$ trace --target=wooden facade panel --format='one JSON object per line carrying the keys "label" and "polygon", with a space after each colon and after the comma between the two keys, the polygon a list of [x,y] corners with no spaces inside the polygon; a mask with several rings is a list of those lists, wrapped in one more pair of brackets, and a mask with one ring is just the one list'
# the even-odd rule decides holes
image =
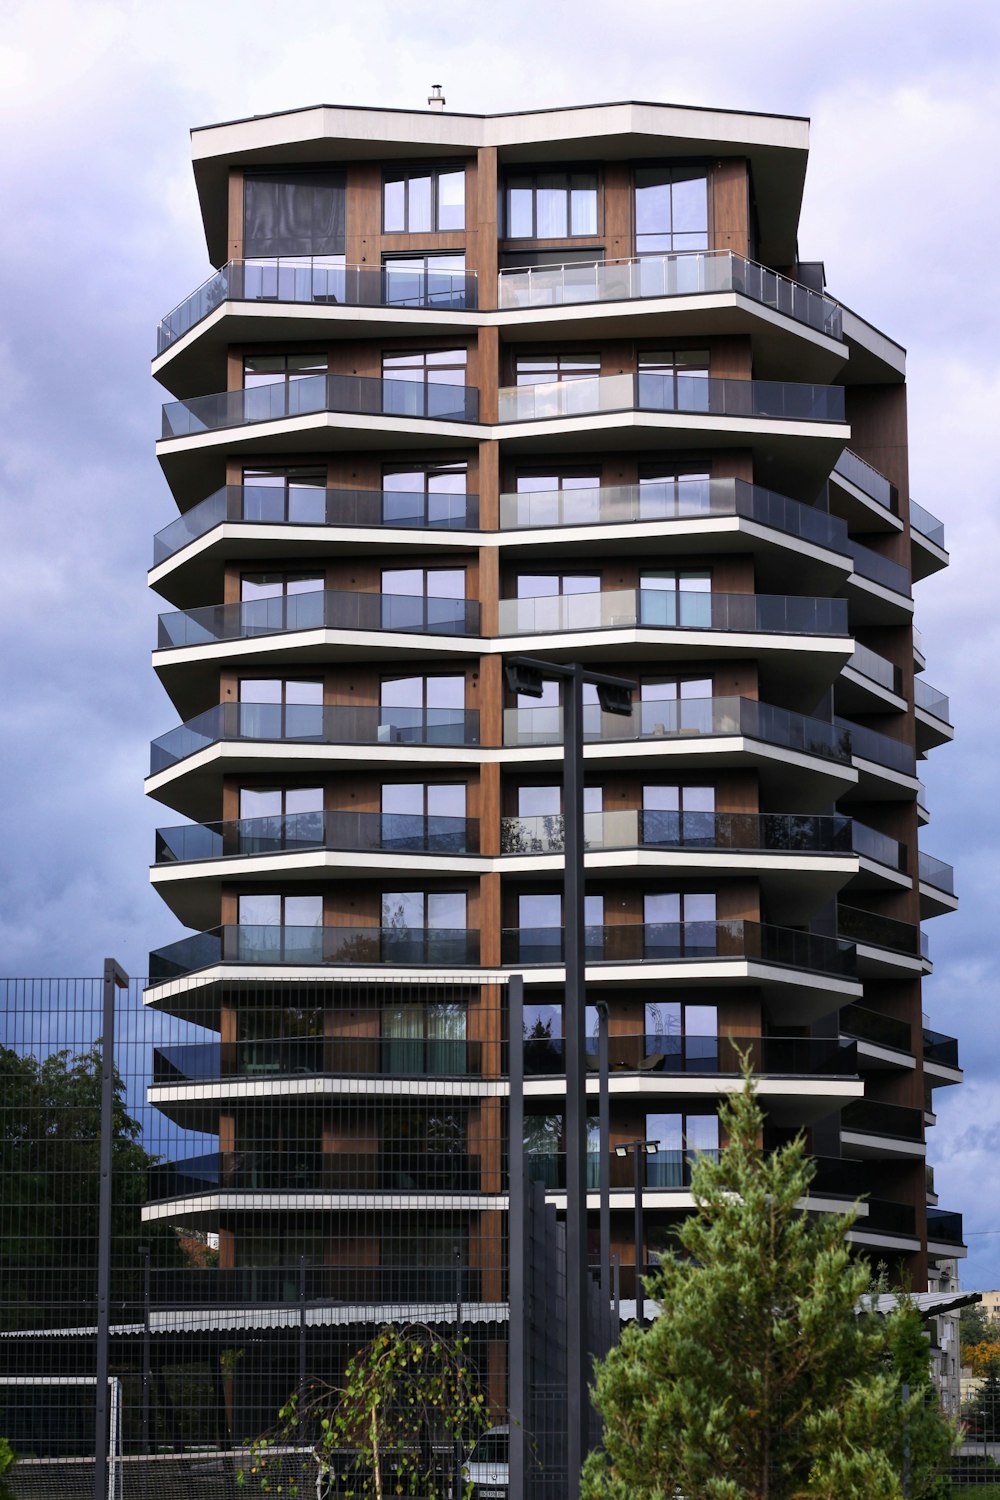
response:
{"label": "wooden facade panel", "polygon": [[749,186],[747,161],[741,157],[717,162],[711,174],[711,222],[713,230],[713,247],[718,250],[731,250],[736,254],[745,258],[750,254],[749,215]]}

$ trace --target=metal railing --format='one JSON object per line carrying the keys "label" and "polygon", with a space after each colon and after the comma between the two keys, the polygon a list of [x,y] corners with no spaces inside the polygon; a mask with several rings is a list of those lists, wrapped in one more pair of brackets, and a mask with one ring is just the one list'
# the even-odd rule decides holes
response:
{"label": "metal railing", "polygon": [[[609,1036],[609,1069],[629,1072],[740,1075],[741,1055],[747,1057],[754,1075],[816,1076],[821,1075],[852,1076],[857,1073],[856,1044],[835,1039],[676,1035],[632,1033]],[[563,1039],[527,1036],[524,1042],[524,1070],[530,1076],[565,1076]],[[587,1038],[586,1063],[590,1072],[598,1070],[597,1037]]]}
{"label": "metal railing", "polygon": [[157,647],[167,649],[254,638],[265,635],[321,629],[469,636],[479,635],[481,606],[474,600],[336,590],[316,590],[160,614]]}
{"label": "metal railing", "polygon": [[[623,810],[584,813],[585,848],[595,850],[644,848],[812,853],[850,853],[852,848],[851,819],[838,815],[808,815],[726,812],[678,812],[659,810]],[[557,816],[509,817],[501,818],[501,853],[513,855],[562,853],[564,848],[563,817]]]}
{"label": "metal railing", "polygon": [[479,853],[479,820],[455,816],[428,816],[347,810],[299,812],[156,829],[155,856],[156,864],[293,853],[314,850],[337,850],[363,852],[412,853],[453,856]]}
{"label": "metal railing", "polygon": [[833,468],[833,474],[845,479],[859,489],[868,497],[894,514],[898,514],[898,493],[890,481],[876,469],[850,450],[844,449]]}
{"label": "metal railing", "polygon": [[288,381],[280,380],[256,386],[165,403],[162,409],[162,439],[179,438],[237,427],[328,412],[399,418],[418,418],[454,422],[478,421],[478,390],[466,385],[335,374],[316,374]]}
{"label": "metal railing", "polygon": [[954,870],[951,865],[921,850],[918,853],[918,875],[920,881],[951,895],[955,895]]}
{"label": "metal railing", "polygon": [[375,746],[384,744],[422,746],[475,746],[479,744],[479,711],[471,709],[382,707],[363,705],[339,705],[259,703],[242,701],[219,704],[157,738],[151,743],[150,774],[154,774],[204,749],[221,742],[264,742],[327,745]]}
{"label": "metal railing", "polygon": [[381,1191],[396,1194],[411,1192],[480,1192],[480,1158],[460,1152],[436,1152],[430,1149],[323,1153],[318,1147],[315,1151],[287,1150],[239,1150],[216,1152],[175,1162],[165,1162],[149,1169],[149,1201],[154,1202],[221,1192],[313,1193]]}
{"label": "metal railing", "polygon": [[638,410],[737,418],[841,423],[844,419],[844,389],[837,386],[640,371],[620,374],[500,388],[498,418],[501,424]]}
{"label": "metal railing", "polygon": [[440,530],[475,530],[479,523],[479,500],[478,495],[302,486],[224,486],[175,519],[154,536],[153,564],[157,565],[226,521],[272,525],[401,528]]}
{"label": "metal railing", "polygon": [[227,262],[162,319],[157,330],[157,354],[164,351],[227,300],[327,305],[376,306],[446,310],[474,310],[477,306],[477,279],[475,271],[405,270],[387,263],[380,267],[334,264],[326,257],[296,256]]}
{"label": "metal railing", "polygon": [[649,588],[621,589],[500,600],[499,629],[500,636],[625,628],[755,632],[773,634],[848,635],[847,601],[842,599],[745,594],[731,594]]}
{"label": "metal railing", "polygon": [[865,646],[857,643],[854,653],[845,665],[860,675],[892,692],[898,696],[902,695],[903,684],[902,669],[898,666]]}
{"label": "metal railing", "polygon": [[692,520],[739,516],[797,538],[849,555],[849,542],[846,523],[840,518],[738,478],[703,479],[694,477],[637,484],[543,491],[509,492],[500,495],[500,530]]}
{"label": "metal railing", "polygon": [[504,309],[737,292],[835,339],[842,339],[842,312],[837,302],[789,278],[727,250],[707,251],[701,250],[631,258],[500,270],[498,306]]}
{"label": "metal railing", "polygon": [[[743,919],[719,921],[659,922],[651,923],[635,922],[585,926],[585,953],[587,963],[682,962],[738,958],[839,975],[854,975],[854,943],[800,931],[774,927]],[[563,929],[546,927],[504,929],[501,950],[503,964],[560,964],[563,958]]]}
{"label": "metal railing", "polygon": [[149,978],[156,983],[218,964],[246,964],[261,967],[293,965],[309,966],[346,965],[478,966],[479,962],[479,930],[442,928],[432,929],[368,926],[287,926],[246,924],[221,926],[183,938],[149,954]]}
{"label": "metal railing", "polygon": [[371,1036],[316,1036],[179,1044],[153,1049],[153,1087],[249,1078],[282,1078],[323,1075],[338,1076],[463,1077],[481,1074],[483,1047],[479,1041],[458,1037],[393,1036],[376,1034]]}
{"label": "metal railing", "polygon": [[[597,742],[743,736],[786,749],[849,765],[851,758],[850,734],[844,728],[755,700],[733,697],[667,699],[634,703],[631,717],[603,714],[597,705],[584,705],[584,741]],[[562,743],[562,711],[559,707],[505,708],[504,713],[504,746],[537,746]]]}

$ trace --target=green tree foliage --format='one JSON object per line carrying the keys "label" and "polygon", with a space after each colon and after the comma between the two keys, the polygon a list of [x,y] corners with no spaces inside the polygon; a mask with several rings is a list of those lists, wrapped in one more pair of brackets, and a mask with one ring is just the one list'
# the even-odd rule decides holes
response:
{"label": "green tree foliage", "polygon": [[994,1360],[986,1364],[981,1382],[964,1413],[971,1435],[992,1442],[1000,1441],[1000,1360]]}
{"label": "green tree foliage", "polygon": [[14,1493],[10,1486],[7,1476],[9,1469],[15,1464],[17,1456],[14,1452],[8,1440],[0,1437],[0,1500],[14,1500]]}
{"label": "green tree foliage", "polygon": [[[279,1411],[276,1431],[252,1445],[249,1462],[238,1475],[239,1483],[256,1482],[266,1491],[297,1495],[305,1482],[320,1496],[334,1476],[339,1497],[406,1495],[435,1500],[453,1493],[455,1455],[488,1425],[486,1402],[467,1357],[467,1338],[450,1338],[422,1323],[400,1326],[387,1325],[349,1360],[338,1386],[312,1381],[303,1393],[294,1393]],[[298,1452],[290,1463],[290,1450]]]}
{"label": "green tree foliage", "polygon": [[[665,1261],[647,1283],[647,1295],[660,1303],[661,1313],[647,1329],[632,1325],[596,1372],[596,1404],[604,1420],[606,1453],[589,1456],[582,1481],[585,1500],[803,1500],[898,1500],[900,1496],[904,1426],[910,1434],[914,1496],[933,1496],[921,1464],[933,1467],[951,1443],[915,1442],[914,1431],[927,1409],[911,1314],[896,1320],[857,1315],[856,1307],[870,1280],[866,1264],[852,1260],[845,1238],[855,1214],[808,1216],[801,1207],[813,1173],[801,1139],[766,1155],[760,1145],[764,1120],[748,1075],[743,1090],[719,1110],[728,1144],[715,1161],[703,1155],[693,1169],[692,1191],[697,1207],[677,1232],[682,1253]],[[891,1358],[894,1339],[916,1393],[904,1404]]]}
{"label": "green tree foliage", "polygon": [[[0,1317],[6,1327],[73,1326],[94,1321],[94,1290],[98,1253],[99,1194],[100,1056],[96,1048],[78,1055],[62,1050],[41,1058],[0,1047],[0,1178],[4,1186],[0,1220],[0,1271],[2,1282]],[[141,1208],[147,1197],[149,1167],[154,1161],[140,1143],[140,1125],[126,1110],[124,1084],[116,1073],[113,1112],[113,1209],[112,1230],[113,1296],[120,1304],[141,1296],[140,1244],[149,1245],[156,1264],[175,1265],[184,1263],[175,1235],[169,1227],[142,1225]]]}

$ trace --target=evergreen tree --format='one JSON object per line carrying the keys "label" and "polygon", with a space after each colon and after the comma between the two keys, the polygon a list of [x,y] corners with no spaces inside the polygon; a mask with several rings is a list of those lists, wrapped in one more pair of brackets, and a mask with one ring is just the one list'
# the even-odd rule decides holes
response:
{"label": "evergreen tree", "polygon": [[604,1420],[605,1452],[588,1457],[582,1486],[586,1500],[801,1500],[900,1500],[904,1425],[910,1429],[914,1494],[930,1498],[923,1469],[937,1461],[911,1439],[924,1406],[923,1387],[904,1405],[891,1359],[892,1332],[911,1338],[913,1322],[858,1316],[856,1307],[870,1280],[866,1264],[852,1260],[845,1236],[856,1214],[810,1216],[801,1208],[813,1173],[802,1139],[767,1155],[760,1145],[764,1119],[748,1075],[743,1091],[720,1109],[721,1127],[729,1142],[716,1160],[699,1157],[691,1177],[696,1210],[677,1231],[682,1254],[666,1260],[646,1285],[662,1312],[647,1329],[633,1324],[596,1372],[595,1400]]}
{"label": "evergreen tree", "polygon": [[993,1442],[1000,1441],[1000,1360],[992,1360],[986,1365],[981,1383],[966,1412],[966,1417],[972,1432],[975,1436]]}

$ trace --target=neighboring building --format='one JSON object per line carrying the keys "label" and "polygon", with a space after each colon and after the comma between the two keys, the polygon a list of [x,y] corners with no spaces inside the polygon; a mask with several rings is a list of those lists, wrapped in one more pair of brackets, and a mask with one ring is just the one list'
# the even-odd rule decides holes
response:
{"label": "neighboring building", "polygon": [[[153,373],[168,392],[158,456],[180,515],[157,536],[150,582],[165,601],[154,665],[181,723],[154,743],[148,793],[189,822],[157,833],[155,888],[194,935],[151,955],[149,1002],[218,1038],[159,1053],[151,1096],[177,1124],[219,1136],[218,1154],[162,1168],[146,1215],[219,1235],[219,1268],[247,1293],[309,1283],[334,1302],[429,1308],[460,1293],[481,1327],[476,1349],[498,1410],[504,1403],[507,1047],[525,1046],[526,1148],[554,1203],[562,1204],[561,721],[558,695],[519,700],[505,688],[504,653],[578,659],[636,680],[632,722],[587,709],[588,1000],[610,1007],[611,1143],[658,1141],[645,1166],[646,1258],[656,1258],[688,1206],[691,1154],[718,1149],[718,1097],[740,1084],[732,1038],[750,1053],[774,1146],[804,1129],[818,1166],[810,1206],[822,1213],[869,1193],[852,1240],[923,1290],[933,1266],[963,1253],[960,1217],[927,1203],[924,1141],[934,1087],[961,1081],[955,1041],[923,1029],[920,981],[930,970],[920,921],[955,908],[951,869],[917,847],[927,817],[916,760],[951,738],[947,698],[925,683],[910,584],[946,565],[942,525],[909,498],[903,349],[825,292],[823,266],[796,258],[808,128],[803,119],[629,103],[491,116],[319,106],[194,131],[195,176],[215,275],[162,322]],[[632,1164],[615,1162],[612,1234],[624,1298],[633,1295]],[[506,1036],[505,983],[513,971],[526,977],[526,1039]]]}

